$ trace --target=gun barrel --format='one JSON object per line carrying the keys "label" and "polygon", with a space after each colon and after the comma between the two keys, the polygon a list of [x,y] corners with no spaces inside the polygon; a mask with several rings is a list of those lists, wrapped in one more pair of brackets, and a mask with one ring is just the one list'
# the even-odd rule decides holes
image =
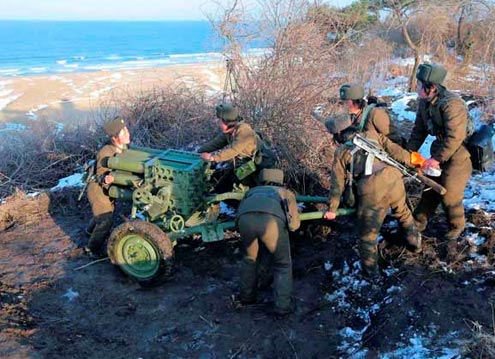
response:
{"label": "gun barrel", "polygon": [[[325,213],[324,211],[316,211],[312,212],[300,213],[300,220],[303,221],[310,220],[323,219],[323,217]],[[339,208],[336,213],[337,216],[347,215],[355,213],[356,209]]]}
{"label": "gun barrel", "polygon": [[371,154],[375,155],[379,159],[384,162],[400,170],[404,174],[418,182],[424,184],[443,196],[447,191],[444,187],[427,177],[413,170],[409,169],[405,166],[391,157],[388,153],[363,137],[359,135],[355,135],[353,139],[353,143],[358,147]]}
{"label": "gun barrel", "polygon": [[107,164],[109,168],[119,170],[141,174],[144,173],[144,164],[143,160],[132,158],[132,156],[124,156],[121,155],[117,156],[108,158]]}
{"label": "gun barrel", "polygon": [[114,178],[113,184],[119,185],[133,187],[142,181],[142,179],[140,176],[124,171],[116,170],[110,171]]}
{"label": "gun barrel", "polygon": [[111,185],[108,191],[109,195],[111,198],[120,199],[125,201],[129,201],[132,200],[133,191],[129,189],[116,186],[117,185]]}
{"label": "gun barrel", "polygon": [[300,195],[296,195],[296,201],[299,202],[318,203],[327,203],[329,199],[327,198],[329,197],[320,196],[316,196]]}

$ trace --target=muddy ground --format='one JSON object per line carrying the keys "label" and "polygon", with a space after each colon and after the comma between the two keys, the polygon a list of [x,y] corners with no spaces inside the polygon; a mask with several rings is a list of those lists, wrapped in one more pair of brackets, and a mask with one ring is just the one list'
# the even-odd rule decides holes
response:
{"label": "muddy ground", "polygon": [[[242,252],[237,236],[223,242],[206,244],[197,239],[182,241],[176,248],[176,271],[173,279],[156,287],[145,289],[126,277],[106,260],[92,264],[80,247],[87,239],[84,229],[90,216],[88,205],[75,202],[73,193],[44,195],[29,199],[19,194],[0,207],[0,358],[133,358],[376,358],[380,357],[399,358],[398,349],[410,346],[417,338],[423,338],[424,358],[443,358],[445,348],[453,349],[453,357],[485,357],[474,327],[492,333],[495,273],[492,269],[495,215],[480,211],[469,213],[471,227],[467,232],[485,240],[476,243],[465,240],[460,244],[458,257],[446,262],[446,245],[441,239],[446,227],[441,212],[425,233],[423,254],[414,255],[402,249],[393,221],[387,221],[380,246],[385,279],[374,287],[358,276],[357,236],[355,221],[352,217],[342,218],[328,227],[315,223],[305,226],[292,240],[297,309],[295,314],[280,321],[271,315],[271,291],[261,291],[260,304],[236,310],[231,306],[230,297],[236,290]],[[467,347],[477,345],[469,354],[462,354]]]}

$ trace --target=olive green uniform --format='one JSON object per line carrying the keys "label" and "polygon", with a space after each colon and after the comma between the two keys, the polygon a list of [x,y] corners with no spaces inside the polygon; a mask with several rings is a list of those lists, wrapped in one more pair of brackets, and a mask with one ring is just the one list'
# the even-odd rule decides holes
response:
{"label": "olive green uniform", "polygon": [[[364,132],[368,132],[379,133],[387,137],[394,142],[401,145],[402,140],[399,129],[394,121],[392,121],[386,109],[382,107],[375,107],[370,110],[367,116],[363,129]],[[364,110],[352,118],[354,124],[358,125],[361,121],[363,114]]]}
{"label": "olive green uniform", "polygon": [[250,125],[244,122],[240,122],[235,127],[234,131],[228,134],[222,133],[209,142],[200,147],[199,152],[212,152],[217,151],[214,155],[214,162],[222,162],[237,159],[254,158],[255,155],[259,147],[258,138],[255,131],[251,127]]}
{"label": "olive green uniform", "polygon": [[470,155],[463,143],[467,135],[468,113],[465,102],[458,96],[440,86],[438,86],[439,93],[432,100],[420,99],[414,127],[407,145],[408,149],[415,151],[419,149],[428,135],[437,136],[431,147],[431,157],[438,161],[442,170],[441,177],[431,177],[447,189],[447,193],[442,196],[434,191],[424,191],[421,200],[414,212],[414,216],[418,223],[418,230],[424,230],[427,224],[428,218],[433,214],[439,203],[441,203],[446,214],[449,225],[449,230],[453,238],[457,237],[465,227],[465,218],[463,202],[464,191],[472,171],[472,164],[470,160]]}
{"label": "olive green uniform", "polygon": [[260,186],[249,190],[238,208],[238,224],[243,244],[246,249],[246,255],[243,262],[240,284],[240,301],[249,302],[254,301],[256,297],[257,277],[257,264],[267,261],[262,257],[270,253],[273,257],[274,285],[273,283],[275,310],[278,314],[285,314],[291,312],[293,307],[292,292],[293,288],[292,279],[292,265],[288,230],[293,231],[300,227],[300,220],[294,193],[284,188],[275,186]]}
{"label": "olive green uniform", "polygon": [[108,188],[110,185],[104,184],[104,176],[110,173],[111,169],[106,167],[108,158],[122,152],[118,147],[112,144],[107,144],[100,149],[97,155],[96,170],[96,180],[89,183],[87,194],[93,213],[95,225],[88,243],[88,247],[92,253],[101,253],[104,242],[109,235],[113,224],[114,201],[108,195]]}
{"label": "olive green uniform", "polygon": [[[336,212],[339,206],[341,196],[345,188],[347,175],[353,162],[353,177],[357,184],[358,205],[357,214],[359,225],[360,244],[359,249],[364,271],[367,274],[374,274],[377,270],[377,238],[378,234],[389,208],[392,210],[392,214],[399,222],[406,235],[406,239],[411,245],[418,246],[418,235],[412,214],[406,203],[406,194],[401,172],[395,168],[385,164],[377,159],[374,160],[371,174],[366,174],[365,167],[367,156],[361,149],[351,156],[351,151],[355,146],[351,143],[346,143],[337,148],[332,169],[329,208],[329,212]],[[378,144],[393,158],[406,165],[410,165],[410,153],[383,135],[370,131],[362,135]]]}
{"label": "olive green uniform", "polygon": [[257,176],[260,170],[264,168],[276,168],[276,159],[272,152],[256,132],[252,128],[250,125],[244,122],[239,122],[231,133],[226,134],[222,133],[209,142],[199,148],[197,152],[215,152],[212,159],[216,162],[232,161],[234,170],[243,164],[250,160],[254,160],[257,169],[245,179],[242,180],[243,184],[252,186],[256,181]]}

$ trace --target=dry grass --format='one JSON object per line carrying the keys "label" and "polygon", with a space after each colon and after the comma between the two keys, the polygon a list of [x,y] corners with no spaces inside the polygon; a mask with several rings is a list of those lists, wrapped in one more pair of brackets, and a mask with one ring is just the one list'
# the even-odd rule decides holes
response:
{"label": "dry grass", "polygon": [[490,359],[495,358],[495,326],[493,327],[494,332],[490,333],[485,330],[480,324],[476,322],[471,322],[471,329],[473,337],[471,343],[469,343],[465,349],[463,354],[467,356],[474,359]]}
{"label": "dry grass", "polygon": [[29,130],[9,133],[0,145],[0,198],[10,195],[16,190],[27,191],[40,190],[55,185],[60,178],[72,173],[86,161],[94,156],[98,141],[91,129],[82,127],[59,130],[55,124],[42,120],[33,123]]}

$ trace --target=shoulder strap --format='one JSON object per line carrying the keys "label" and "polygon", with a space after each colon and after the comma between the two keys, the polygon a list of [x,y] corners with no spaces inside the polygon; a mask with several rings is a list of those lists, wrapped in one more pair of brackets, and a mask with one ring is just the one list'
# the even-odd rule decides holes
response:
{"label": "shoulder strap", "polygon": [[368,116],[372,109],[376,108],[376,104],[371,104],[367,106],[364,108],[362,116],[360,123],[359,122],[358,132],[362,132],[365,126],[366,121]]}

